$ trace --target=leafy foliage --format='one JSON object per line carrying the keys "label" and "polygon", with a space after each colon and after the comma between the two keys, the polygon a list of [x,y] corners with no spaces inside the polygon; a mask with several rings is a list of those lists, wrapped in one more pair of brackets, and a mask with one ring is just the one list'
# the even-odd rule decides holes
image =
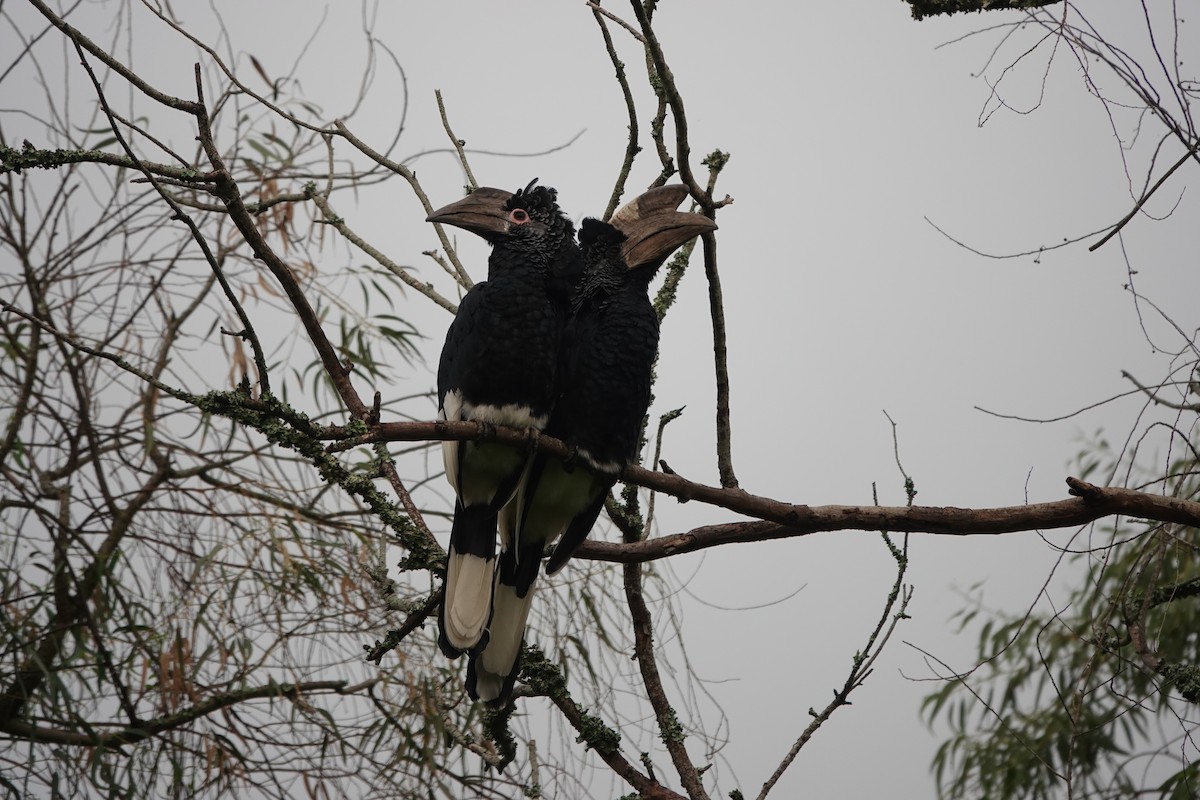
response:
{"label": "leafy foliage", "polygon": [[[1197,696],[1191,676],[1200,663],[1200,634],[1195,623],[1200,613],[1200,545],[1193,529],[1134,521],[1119,526],[1101,526],[1091,535],[1102,542],[1068,554],[1068,566],[1082,574],[1059,611],[1007,616],[984,608],[977,602],[954,617],[960,631],[978,625],[977,669],[949,679],[923,701],[924,717],[949,726],[951,733],[938,750],[932,765],[943,797],[1005,797],[1044,800],[1066,796],[1095,798],[1156,797],[1166,800],[1195,797],[1200,788],[1196,767]],[[1172,496],[1195,499],[1200,492],[1198,462],[1190,456],[1172,464]],[[1101,438],[1081,456],[1081,465],[1112,472],[1117,458]]]}

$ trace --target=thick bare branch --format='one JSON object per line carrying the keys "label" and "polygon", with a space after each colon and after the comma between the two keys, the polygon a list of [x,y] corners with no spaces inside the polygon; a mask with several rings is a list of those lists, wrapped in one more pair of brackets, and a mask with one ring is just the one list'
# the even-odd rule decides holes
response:
{"label": "thick bare branch", "polygon": [[[1115,487],[1098,487],[1071,477],[1066,479],[1072,499],[1015,506],[976,509],[920,506],[904,507],[793,504],[748,493],[740,489],[726,489],[693,482],[677,474],[652,471],[632,465],[623,471],[622,480],[687,501],[696,500],[755,518],[761,522],[745,522],[706,526],[692,531],[629,544],[584,543],[577,555],[604,561],[646,561],[723,544],[798,536],[824,531],[857,530],[966,535],[996,534],[1083,525],[1107,516],[1123,515],[1200,527],[1200,502]],[[340,444],[346,446],[375,441],[467,440],[489,438],[518,445],[528,444],[528,433],[501,427],[485,429],[473,422],[438,422],[383,423],[370,435]],[[563,443],[545,435],[539,437],[538,447],[565,458],[569,451]]]}

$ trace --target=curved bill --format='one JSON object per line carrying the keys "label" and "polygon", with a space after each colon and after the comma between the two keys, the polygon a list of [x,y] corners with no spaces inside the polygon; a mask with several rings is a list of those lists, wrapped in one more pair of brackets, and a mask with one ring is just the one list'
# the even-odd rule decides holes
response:
{"label": "curved bill", "polygon": [[513,196],[513,192],[489,187],[479,187],[469,195],[436,210],[427,217],[428,222],[447,224],[458,227],[488,239],[506,233],[508,229],[508,217],[506,205]]}
{"label": "curved bill", "polygon": [[630,269],[660,264],[675,250],[695,237],[718,228],[714,221],[700,214],[675,210],[688,195],[687,187],[681,184],[670,184],[652,189],[635,198],[616,212],[609,221],[627,237],[622,247],[622,256]]}

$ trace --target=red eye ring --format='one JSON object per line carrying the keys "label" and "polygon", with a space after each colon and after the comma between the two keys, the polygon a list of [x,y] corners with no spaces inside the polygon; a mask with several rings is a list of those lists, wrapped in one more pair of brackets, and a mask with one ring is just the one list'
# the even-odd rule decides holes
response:
{"label": "red eye ring", "polygon": [[518,208],[511,211],[508,216],[509,220],[515,224],[521,225],[530,221],[530,215],[523,209]]}

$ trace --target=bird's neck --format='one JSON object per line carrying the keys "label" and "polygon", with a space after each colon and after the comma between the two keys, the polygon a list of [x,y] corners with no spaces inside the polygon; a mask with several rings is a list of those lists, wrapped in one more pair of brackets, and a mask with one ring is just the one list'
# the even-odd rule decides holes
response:
{"label": "bird's neck", "polygon": [[574,253],[575,247],[572,239],[560,235],[538,240],[525,240],[495,245],[489,259],[489,280],[519,276],[546,277],[565,271],[575,258]]}
{"label": "bird's neck", "polygon": [[573,305],[573,310],[577,311],[583,306],[602,302],[622,289],[624,282],[622,273],[615,270],[600,270],[585,274],[580,283]]}

